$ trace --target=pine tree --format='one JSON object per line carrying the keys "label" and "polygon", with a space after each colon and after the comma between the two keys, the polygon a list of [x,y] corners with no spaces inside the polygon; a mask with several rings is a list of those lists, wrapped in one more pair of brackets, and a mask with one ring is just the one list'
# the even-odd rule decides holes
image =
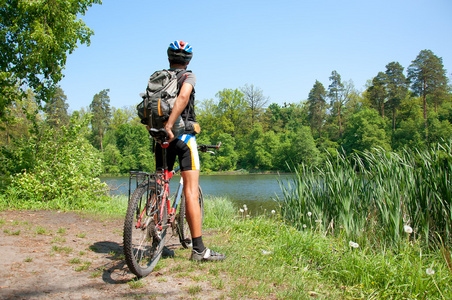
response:
{"label": "pine tree", "polygon": [[308,118],[310,123],[311,131],[312,135],[315,128],[319,133],[319,137],[321,137],[321,133],[323,124],[325,120],[327,104],[325,99],[326,97],[326,92],[323,84],[316,80],[314,85],[309,94],[307,103],[308,105]]}
{"label": "pine tree", "polygon": [[93,97],[93,101],[91,103],[89,107],[93,115],[91,120],[92,130],[98,140],[100,148],[103,153],[103,137],[105,132],[108,127],[110,119],[111,114],[110,103],[110,98],[108,95],[109,89],[104,89]]}
{"label": "pine tree", "polygon": [[339,137],[342,138],[342,110],[346,101],[346,98],[344,92],[345,91],[344,84],[342,83],[340,74],[334,70],[329,78],[331,82],[328,88],[328,96],[331,100],[331,105],[333,112],[337,117],[338,119],[339,133]]}
{"label": "pine tree", "polygon": [[422,50],[416,58],[408,68],[408,78],[411,82],[411,88],[416,95],[422,97],[423,105],[423,111],[424,123],[426,134],[426,141],[428,139],[427,109],[427,96],[431,96],[433,97],[436,109],[441,96],[443,94],[448,90],[448,81],[441,57],[436,56],[431,50]]}
{"label": "pine tree", "polygon": [[396,112],[402,100],[406,97],[408,90],[408,83],[406,78],[403,72],[403,67],[397,62],[392,62],[385,66],[387,67],[385,72],[386,76],[386,87],[388,100],[388,104],[392,109],[393,127],[393,131],[395,130],[396,118]]}

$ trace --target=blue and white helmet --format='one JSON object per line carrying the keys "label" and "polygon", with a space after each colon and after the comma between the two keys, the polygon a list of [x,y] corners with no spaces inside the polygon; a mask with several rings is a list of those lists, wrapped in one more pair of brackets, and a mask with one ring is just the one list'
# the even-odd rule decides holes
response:
{"label": "blue and white helmet", "polygon": [[167,51],[169,60],[174,63],[180,63],[184,64],[189,63],[193,55],[193,51],[192,46],[185,42],[176,40],[170,44]]}

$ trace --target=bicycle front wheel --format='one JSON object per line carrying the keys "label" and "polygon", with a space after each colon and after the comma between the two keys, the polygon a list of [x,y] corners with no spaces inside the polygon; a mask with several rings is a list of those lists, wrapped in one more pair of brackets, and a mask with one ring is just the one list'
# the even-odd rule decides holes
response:
{"label": "bicycle front wheel", "polygon": [[[186,208],[185,197],[184,193],[182,193],[179,212],[178,219],[179,232],[179,236],[181,244],[184,248],[190,248],[192,245],[192,238],[188,222],[186,218]],[[204,208],[203,203],[203,194],[200,186],[199,188],[199,195],[198,200],[201,211],[201,225],[203,221]]]}
{"label": "bicycle front wheel", "polygon": [[124,231],[123,238],[125,259],[130,271],[139,278],[146,276],[151,273],[158,262],[162,254],[163,248],[167,239],[167,212],[166,201],[163,201],[163,213],[161,212],[162,204],[162,198],[158,197],[155,191],[155,186],[153,182],[143,181],[137,188],[131,196],[124,224]]}

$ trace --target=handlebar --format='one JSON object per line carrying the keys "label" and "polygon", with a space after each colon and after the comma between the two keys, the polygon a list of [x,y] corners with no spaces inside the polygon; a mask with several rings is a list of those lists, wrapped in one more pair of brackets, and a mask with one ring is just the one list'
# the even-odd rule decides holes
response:
{"label": "handlebar", "polygon": [[207,152],[215,154],[213,153],[215,152],[209,151],[207,150],[210,149],[214,149],[218,150],[220,148],[221,144],[221,143],[220,141],[218,145],[199,145],[198,148],[201,152]]}

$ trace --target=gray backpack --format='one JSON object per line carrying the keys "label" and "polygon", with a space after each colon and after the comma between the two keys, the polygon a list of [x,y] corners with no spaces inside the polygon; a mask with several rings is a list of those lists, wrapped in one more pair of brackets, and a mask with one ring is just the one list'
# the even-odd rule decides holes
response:
{"label": "gray backpack", "polygon": [[[143,100],[137,107],[138,116],[143,124],[147,125],[150,133],[158,142],[162,142],[158,136],[154,136],[153,133],[164,127],[170,115],[178,95],[181,84],[178,82],[182,76],[187,71],[183,70],[178,72],[170,70],[161,70],[156,72],[150,76],[146,90],[146,93],[140,94]],[[175,138],[183,134],[185,127],[185,123],[181,116],[179,116],[174,124],[172,131]]]}

